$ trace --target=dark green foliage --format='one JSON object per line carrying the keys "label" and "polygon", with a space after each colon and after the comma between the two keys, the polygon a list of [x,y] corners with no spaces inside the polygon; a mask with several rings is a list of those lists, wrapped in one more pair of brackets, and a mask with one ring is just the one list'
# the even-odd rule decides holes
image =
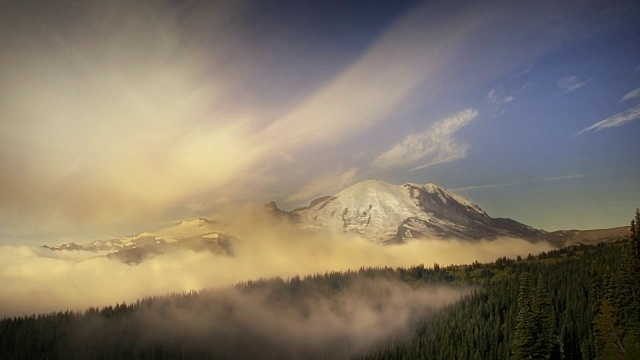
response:
{"label": "dark green foliage", "polygon": [[[606,267],[604,273],[600,274],[594,271],[592,275],[594,287],[598,290],[592,295],[595,299],[593,309],[595,316],[593,329],[595,341],[596,359],[640,359],[640,342],[637,336],[640,332],[640,255],[639,250],[640,232],[638,227],[640,223],[640,213],[636,210],[635,218],[631,221],[629,242],[625,244],[622,256],[615,266]],[[603,284],[598,287],[594,284]]]}
{"label": "dark green foliage", "polygon": [[538,338],[539,332],[537,326],[537,321],[536,314],[534,310],[534,297],[532,285],[528,274],[525,273],[520,276],[520,283],[518,299],[518,312],[515,332],[513,342],[512,359],[517,360],[525,359],[532,355],[536,356]]}
{"label": "dark green foliage", "polygon": [[533,296],[533,309],[537,334],[536,345],[534,349],[534,353],[539,355],[539,358],[548,359],[559,357],[558,348],[558,337],[556,333],[556,323],[555,314],[549,293],[549,289],[543,276],[540,273]]}
{"label": "dark green foliage", "polygon": [[558,356],[557,351],[557,341],[554,311],[544,277],[540,274],[535,288],[526,272],[520,276],[520,285],[518,297],[518,314],[512,348],[512,359],[550,359]]}
{"label": "dark green foliage", "polygon": [[[506,359],[510,358],[553,359],[595,359],[596,351],[593,333],[594,315],[593,309],[598,308],[598,296],[602,297],[602,277],[607,267],[616,267],[622,260],[625,242],[619,242],[615,244],[579,247],[552,251],[537,257],[529,256],[523,261],[498,259],[498,266],[494,264],[482,265],[472,271],[471,283],[482,284],[475,292],[445,310],[422,326],[414,340],[404,344],[399,344],[371,355],[366,359]],[[537,279],[535,285],[531,279]]]}
{"label": "dark green foliage", "polygon": [[617,328],[612,306],[610,304],[608,299],[603,300],[603,301],[600,309],[594,320],[594,331],[595,335],[597,359],[624,359],[625,351],[622,342],[622,334]]}

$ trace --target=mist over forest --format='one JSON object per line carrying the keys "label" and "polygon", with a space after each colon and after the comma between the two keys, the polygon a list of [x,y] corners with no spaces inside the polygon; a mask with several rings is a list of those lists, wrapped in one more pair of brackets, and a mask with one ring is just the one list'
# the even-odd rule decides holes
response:
{"label": "mist over forest", "polygon": [[450,1],[446,0],[343,1],[299,0],[1,0],[0,11],[0,359],[466,359],[640,360],[640,211],[640,169],[637,150],[640,119],[640,5],[637,0]]}
{"label": "mist over forest", "polygon": [[228,225],[228,230],[240,239],[233,245],[233,256],[218,256],[205,251],[180,250],[149,258],[133,266],[94,252],[84,251],[52,251],[41,246],[13,245],[0,245],[0,279],[5,286],[0,291],[0,317],[64,310],[81,310],[91,306],[104,306],[122,302],[131,302],[146,296],[230,286],[240,282],[276,276],[283,278],[335,271],[356,270],[362,267],[403,267],[424,264],[429,267],[435,263],[442,265],[492,261],[499,257],[534,254],[552,249],[546,242],[534,243],[523,240],[508,238],[472,242],[454,239],[422,239],[399,245],[382,246],[354,235],[315,233],[301,230],[287,220],[268,217],[254,217],[255,213],[242,210],[229,218],[236,219],[251,219],[251,221],[236,220]]}

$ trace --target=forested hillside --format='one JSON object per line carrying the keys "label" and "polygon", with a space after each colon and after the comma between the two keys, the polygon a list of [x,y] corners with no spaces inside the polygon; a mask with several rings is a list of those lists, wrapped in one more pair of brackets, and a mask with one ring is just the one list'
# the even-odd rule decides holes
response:
{"label": "forested hillside", "polygon": [[[520,359],[526,358],[603,359],[640,359],[640,261],[637,232],[633,236],[611,244],[572,247],[517,259],[501,258],[492,263],[426,268],[422,265],[410,268],[373,268],[347,272],[319,274],[302,278],[258,280],[240,284],[233,289],[210,290],[143,299],[135,303],[89,309],[82,313],[66,312],[5,319],[0,322],[0,358],[5,359],[175,359],[218,358],[333,358],[398,359]],[[371,332],[370,344],[362,345],[364,338],[337,332],[331,336],[321,331],[311,332],[305,328],[336,314],[358,321],[358,306],[384,313],[391,311],[385,322],[367,330]],[[420,310],[444,294],[417,305],[424,295],[396,297],[407,289],[446,290],[462,295],[461,300],[428,312]],[[411,319],[409,333],[380,332],[387,326],[394,331],[392,320],[396,312],[407,310],[401,314]],[[296,334],[323,337],[318,348],[311,339],[296,338]],[[279,332],[264,326],[267,321],[281,322]],[[259,312],[254,303],[246,307],[246,299],[259,299]],[[290,319],[292,308],[297,321]]]}
{"label": "forested hillside", "polygon": [[422,325],[416,338],[410,342],[393,346],[366,357],[368,359],[510,359],[552,359],[640,359],[640,347],[637,339],[639,304],[637,291],[633,291],[627,258],[628,242],[620,242],[610,245],[586,246],[555,251],[532,258],[521,260],[500,259],[493,264],[465,266],[456,275],[483,285],[472,294],[446,309]]}

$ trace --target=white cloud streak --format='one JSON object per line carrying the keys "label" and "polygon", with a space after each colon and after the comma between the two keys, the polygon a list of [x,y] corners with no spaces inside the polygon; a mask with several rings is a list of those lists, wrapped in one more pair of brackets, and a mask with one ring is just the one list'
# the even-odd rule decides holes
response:
{"label": "white cloud streak", "polygon": [[286,201],[290,202],[294,202],[313,199],[311,198],[321,195],[329,195],[337,192],[352,184],[355,180],[358,170],[356,167],[343,172],[333,172],[318,178],[303,186],[296,192],[287,198]]}
{"label": "white cloud streak", "polygon": [[[455,188],[447,189],[450,191],[455,192],[459,192],[471,190],[482,189],[494,188],[498,188],[517,185],[521,185],[523,183],[519,183],[502,183],[494,184],[478,185],[470,186]],[[582,174],[574,174],[572,175],[553,177],[542,179],[542,181],[553,181],[565,180],[581,178],[585,176]],[[531,180],[531,182],[537,182],[540,180]]]}
{"label": "white cloud streak", "polygon": [[[246,28],[252,1],[211,3],[139,1],[9,2],[0,14],[0,47],[13,50],[0,52],[0,182],[0,241],[82,238],[124,235],[164,220],[214,208],[218,198],[241,199],[251,192],[260,193],[283,178],[282,163],[302,164],[298,156],[318,147],[335,145],[389,119],[394,112],[415,100],[416,90],[428,100],[441,91],[442,79],[469,62],[469,44],[512,44],[517,50],[496,46],[491,55],[481,54],[477,72],[490,79],[509,66],[495,66],[496,58],[512,65],[536,56],[561,40],[555,36],[534,47],[520,40],[540,31],[540,22],[533,18],[512,36],[496,38],[503,20],[513,21],[528,13],[529,6],[496,4],[467,6],[430,3],[411,8],[359,54],[349,54],[350,63],[334,62],[331,53],[320,60],[325,71],[306,78],[303,87],[280,88],[281,82],[269,79],[306,77],[305,66],[317,67],[314,63],[272,65],[269,45]],[[415,169],[464,157],[468,146],[454,142],[445,130],[440,129],[447,140],[434,139],[435,148],[416,161]],[[252,86],[258,82],[279,88],[275,103],[266,105],[251,100],[264,97]],[[462,80],[465,86],[474,86],[476,75]],[[390,164],[382,156],[377,165]],[[514,101],[507,96],[501,102]]]}
{"label": "white cloud streak", "polygon": [[486,97],[486,100],[492,108],[493,116],[496,117],[504,113],[507,105],[516,98],[512,95],[507,95],[504,90],[504,87],[501,85],[497,87],[490,90]]}
{"label": "white cloud streak", "polygon": [[640,87],[629,92],[623,96],[620,100],[620,102],[622,102],[639,97],[640,97]]}
{"label": "white cloud streak", "polygon": [[509,103],[515,99],[515,97],[510,95],[505,95],[504,90],[502,85],[498,86],[500,87],[494,88],[487,94],[487,101],[488,101],[493,104],[500,105],[507,104]]}
{"label": "white cloud streak", "polygon": [[557,86],[563,91],[563,95],[574,91],[587,85],[592,79],[584,80],[586,81],[582,81],[575,75],[567,76],[562,78],[557,81]]}
{"label": "white cloud streak", "polygon": [[619,113],[615,114],[588,127],[573,135],[578,136],[588,132],[596,132],[606,128],[617,127],[621,126],[636,120],[640,118],[640,105],[636,105],[636,106]]}
{"label": "white cloud streak", "polygon": [[[279,138],[278,145],[293,147],[307,146],[311,144],[333,142],[371,126],[384,119],[417,87],[422,84],[442,67],[452,52],[448,44],[455,41],[470,30],[470,24],[461,24],[456,28],[430,17],[428,6],[418,6],[398,21],[355,62],[333,79],[295,107],[285,116],[279,119],[263,132],[259,137],[268,139]],[[424,25],[427,21],[432,23],[429,27],[432,31],[426,32]]]}
{"label": "white cloud streak", "polygon": [[452,137],[459,129],[468,124],[478,116],[478,111],[471,109],[467,109],[450,116],[437,122],[427,129],[421,132],[407,135],[403,140],[388,150],[379,155],[374,161],[372,167],[380,169],[391,169],[411,165],[415,165],[409,170],[413,171],[421,169],[437,164],[449,162],[461,159],[465,157],[469,146],[455,141]]}
{"label": "white cloud streak", "polygon": [[[257,188],[258,178],[267,178],[275,159],[283,161],[281,154],[292,154],[316,146],[339,142],[385,119],[422,84],[441,69],[454,54],[455,46],[479,24],[462,17],[454,25],[433,15],[430,6],[417,6],[396,22],[358,58],[333,77],[307,86],[318,88],[305,98],[278,105],[292,110],[276,120],[264,116],[261,106],[249,107],[238,93],[252,92],[242,86],[255,76],[267,71],[249,43],[231,41],[242,28],[228,25],[244,15],[242,5],[176,7],[151,1],[141,3],[85,1],[75,6],[57,3],[36,12],[28,5],[0,13],[0,22],[8,31],[0,31],[0,46],[16,50],[0,54],[0,94],[0,122],[0,236],[27,239],[80,234],[94,238],[109,233],[116,235],[153,224],[174,209],[206,210],[205,198],[244,196],[249,186]],[[49,19],[46,14],[60,14]]]}
{"label": "white cloud streak", "polygon": [[503,183],[499,184],[491,184],[472,186],[448,189],[450,191],[454,192],[458,192],[472,190],[478,189],[495,188],[504,187],[509,186],[518,185],[521,183]]}
{"label": "white cloud streak", "polygon": [[564,180],[573,179],[582,178],[585,176],[582,174],[575,174],[571,175],[564,176],[552,177],[543,179],[543,181],[553,181]]}

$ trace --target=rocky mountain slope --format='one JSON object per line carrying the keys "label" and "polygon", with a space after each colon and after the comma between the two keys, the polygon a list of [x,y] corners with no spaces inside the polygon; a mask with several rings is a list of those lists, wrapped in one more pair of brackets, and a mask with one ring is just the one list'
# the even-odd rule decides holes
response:
{"label": "rocky mountain slope", "polygon": [[309,229],[321,229],[359,235],[381,243],[395,243],[402,242],[410,238],[429,237],[474,239],[493,238],[500,236],[510,236],[532,240],[546,233],[510,219],[492,218],[475,204],[434,184],[419,185],[415,184],[394,185],[378,180],[367,180],[355,184],[332,196],[316,199],[307,207],[294,210],[292,214],[296,216],[299,226]]}
{"label": "rocky mountain slope", "polygon": [[236,238],[219,230],[220,226],[217,222],[203,218],[195,218],[181,221],[174,226],[169,227],[153,232],[145,232],[140,234],[118,239],[98,240],[82,245],[72,243],[49,247],[45,247],[55,251],[70,250],[98,252],[106,254],[108,257],[132,264],[138,263],[148,256],[162,254],[181,249],[189,249],[197,251],[209,251],[218,255],[233,255],[232,245]]}

